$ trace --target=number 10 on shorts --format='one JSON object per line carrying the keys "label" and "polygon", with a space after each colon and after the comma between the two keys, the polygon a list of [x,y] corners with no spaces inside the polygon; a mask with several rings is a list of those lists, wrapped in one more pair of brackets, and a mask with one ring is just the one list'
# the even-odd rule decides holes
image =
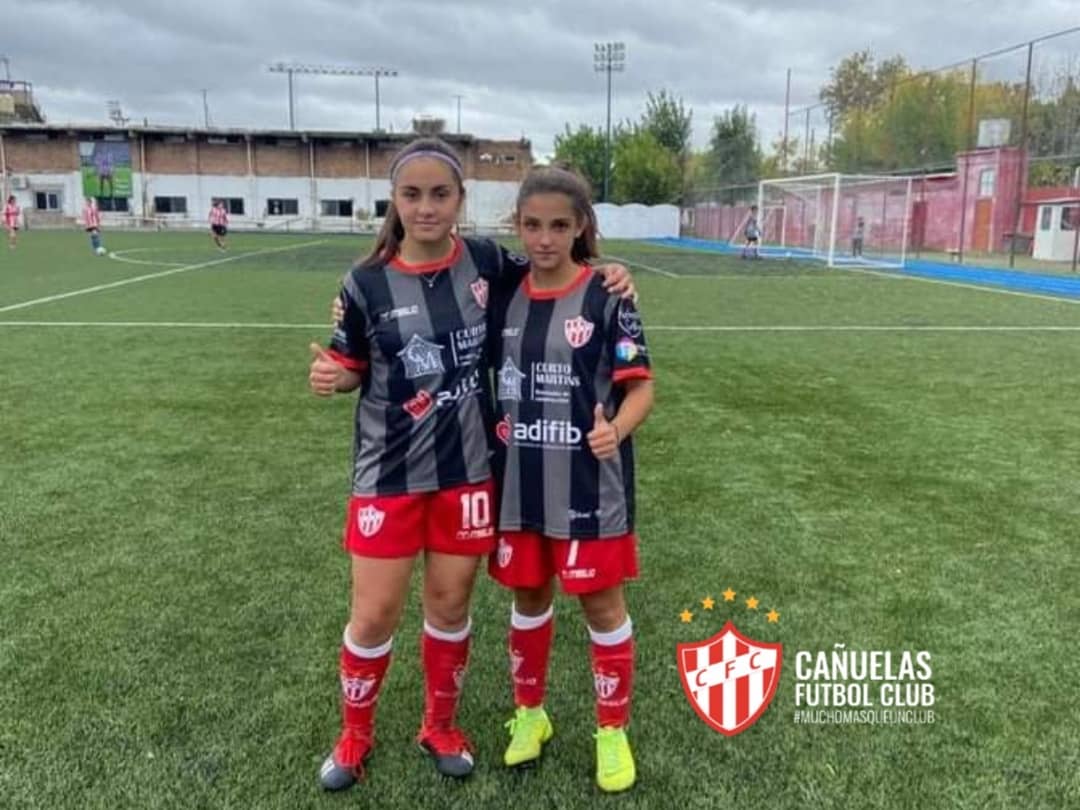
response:
{"label": "number 10 on shorts", "polygon": [[478,529],[485,529],[489,527],[491,522],[491,515],[489,493],[482,491],[467,493],[462,493],[460,497],[461,509],[461,528],[466,531]]}

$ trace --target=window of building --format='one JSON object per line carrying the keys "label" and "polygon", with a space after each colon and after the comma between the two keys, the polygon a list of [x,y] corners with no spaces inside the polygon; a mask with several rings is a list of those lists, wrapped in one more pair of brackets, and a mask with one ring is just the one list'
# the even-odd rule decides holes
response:
{"label": "window of building", "polygon": [[178,196],[154,196],[154,211],[159,214],[187,214],[187,201],[186,197]]}
{"label": "window of building", "polygon": [[293,216],[298,215],[298,200],[286,198],[269,198],[267,201],[267,216]]}
{"label": "window of building", "polygon": [[1060,229],[1063,231],[1073,231],[1080,227],[1080,207],[1074,206],[1063,208],[1062,213]]}
{"label": "window of building", "polygon": [[1041,209],[1039,230],[1048,231],[1052,228],[1052,217],[1053,209],[1049,206],[1043,206]]}
{"label": "window of building", "polygon": [[979,186],[979,197],[992,197],[995,191],[996,169],[985,169],[980,173]]}
{"label": "window of building", "polygon": [[99,210],[103,212],[129,212],[129,199],[126,197],[97,197]]}
{"label": "window of building", "polygon": [[321,215],[325,217],[352,217],[353,213],[353,204],[352,200],[331,199],[332,200],[320,200],[320,207]]}
{"label": "window of building", "polygon": [[41,191],[35,193],[35,209],[39,211],[47,211],[54,212],[61,210],[61,196],[59,192],[49,192]]}
{"label": "window of building", "polygon": [[517,159],[515,155],[507,154],[502,156],[502,163],[515,163]]}

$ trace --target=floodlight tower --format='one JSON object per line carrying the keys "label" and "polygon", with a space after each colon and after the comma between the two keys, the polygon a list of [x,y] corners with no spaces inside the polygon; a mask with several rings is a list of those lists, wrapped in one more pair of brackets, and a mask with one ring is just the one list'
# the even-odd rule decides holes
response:
{"label": "floodlight tower", "polygon": [[289,106],[289,129],[295,129],[295,122],[293,80],[293,73],[324,75],[364,76],[374,77],[375,89],[375,132],[381,131],[379,83],[380,77],[397,77],[398,71],[381,67],[359,67],[314,65],[278,62],[273,64],[268,68],[270,72],[283,73],[288,74]]}
{"label": "floodlight tower", "polygon": [[602,72],[607,74],[607,116],[605,146],[604,176],[602,201],[607,201],[609,196],[611,157],[611,110],[612,88],[612,72],[623,72],[625,68],[626,47],[624,42],[594,43],[594,70],[598,73]]}

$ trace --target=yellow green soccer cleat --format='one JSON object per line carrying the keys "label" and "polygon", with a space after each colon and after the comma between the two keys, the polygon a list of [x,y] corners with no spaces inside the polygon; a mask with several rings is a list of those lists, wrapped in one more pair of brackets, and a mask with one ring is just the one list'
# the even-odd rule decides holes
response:
{"label": "yellow green soccer cleat", "polygon": [[595,733],[597,761],[597,782],[600,789],[606,792],[618,792],[626,790],[633,786],[636,780],[636,768],[625,730],[626,729],[602,727]]}
{"label": "yellow green soccer cleat", "polygon": [[543,744],[551,739],[554,732],[553,727],[543,707],[531,708],[520,706],[516,709],[514,717],[505,724],[511,735],[511,741],[504,755],[504,763],[511,768],[534,766],[540,758]]}

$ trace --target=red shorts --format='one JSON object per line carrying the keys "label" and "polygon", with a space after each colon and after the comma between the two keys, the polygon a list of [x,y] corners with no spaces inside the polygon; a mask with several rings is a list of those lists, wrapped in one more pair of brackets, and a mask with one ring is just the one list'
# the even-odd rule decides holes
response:
{"label": "red shorts", "polygon": [[539,588],[557,576],[564,594],[592,593],[616,586],[638,576],[637,539],[633,532],[616,537],[580,540],[550,538],[534,532],[503,532],[499,537],[497,547],[489,558],[489,574],[499,583],[509,588]]}
{"label": "red shorts", "polygon": [[494,484],[491,480],[479,484],[468,484],[428,493],[387,496],[354,496],[349,500],[347,520],[343,535],[343,545],[350,553],[366,557],[393,558],[413,556],[424,549],[443,553],[476,556],[490,553],[496,544],[493,519],[494,497]]}

